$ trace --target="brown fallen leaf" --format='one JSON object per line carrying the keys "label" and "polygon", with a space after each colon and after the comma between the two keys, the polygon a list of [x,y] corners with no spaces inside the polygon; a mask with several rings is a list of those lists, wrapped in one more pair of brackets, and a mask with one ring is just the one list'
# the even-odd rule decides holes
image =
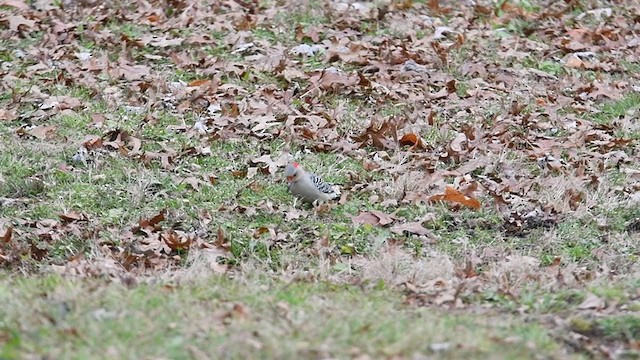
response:
{"label": "brown fallen leaf", "polygon": [[408,133],[404,135],[403,136],[398,143],[403,146],[410,146],[416,149],[420,149],[422,150],[426,149],[426,147],[425,143],[420,136],[417,135],[413,133]]}
{"label": "brown fallen leaf", "polygon": [[42,140],[47,139],[55,130],[55,126],[47,126],[43,125],[41,126],[37,126],[27,130],[24,128],[20,128],[15,132],[20,136],[29,135]]}
{"label": "brown fallen leaf", "polygon": [[88,135],[82,140],[81,144],[88,150],[93,150],[99,148],[103,146],[103,142],[102,138],[95,135]]}
{"label": "brown fallen leaf", "polygon": [[43,250],[34,243],[31,243],[30,250],[31,255],[33,259],[39,260],[43,259],[46,255],[48,253],[48,249],[44,248]]}
{"label": "brown fallen leaf", "polygon": [[409,223],[399,224],[394,226],[390,229],[393,233],[401,235],[405,232],[412,234],[429,236],[433,236],[431,232],[422,226],[421,222],[411,222]]}
{"label": "brown fallen leaf", "polygon": [[290,209],[285,210],[285,219],[286,221],[290,221],[302,218],[304,218],[308,217],[308,213],[305,211],[292,207],[288,208]]}
{"label": "brown fallen leaf", "polygon": [[211,80],[207,79],[197,79],[188,83],[188,86],[191,87],[198,87],[202,85],[211,83]]}
{"label": "brown fallen leaf", "polygon": [[106,116],[104,114],[100,113],[95,113],[90,116],[92,120],[90,124],[88,124],[89,126],[97,128],[101,128],[103,125],[107,120]]}
{"label": "brown fallen leaf", "polygon": [[429,197],[429,201],[444,201],[463,205],[478,210],[481,206],[480,202],[476,199],[472,198],[461,193],[457,190],[449,186],[446,186],[444,194],[440,194]]}
{"label": "brown fallen leaf", "polygon": [[41,108],[45,110],[56,108],[60,110],[72,109],[76,109],[82,107],[82,102],[78,99],[73,97],[67,96],[51,96],[42,103]]}
{"label": "brown fallen leaf", "polygon": [[201,182],[199,179],[194,176],[193,176],[185,178],[180,182],[182,182],[190,186],[193,190],[198,191],[199,191],[199,185]]}
{"label": "brown fallen leaf", "polygon": [[247,176],[247,171],[245,170],[231,170],[231,173],[233,177],[238,178],[243,178]]}
{"label": "brown fallen leaf", "polygon": [[114,68],[111,72],[112,76],[119,78],[123,78],[128,81],[140,80],[147,76],[149,76],[151,72],[151,68],[145,65],[132,65],[122,62],[120,64],[114,67]]}
{"label": "brown fallen leaf", "polygon": [[86,215],[75,211],[68,211],[68,212],[58,215],[63,222],[67,223],[77,221],[87,221],[88,219]]}
{"label": "brown fallen leaf", "polygon": [[363,143],[360,146],[366,146],[370,140],[371,145],[379,149],[390,149],[394,148],[396,143],[393,139],[397,139],[397,131],[398,125],[396,121],[392,120],[387,120],[380,124],[376,122],[372,121],[369,127],[362,134],[352,137],[355,141]]}
{"label": "brown fallen leaf", "polygon": [[448,148],[450,151],[457,155],[461,154],[462,152],[466,150],[466,145],[468,141],[466,134],[465,134],[461,132],[456,134],[455,138],[449,143]]}
{"label": "brown fallen leaf", "polygon": [[255,164],[265,164],[268,169],[268,173],[272,175],[276,173],[279,167],[284,167],[288,162],[286,154],[281,155],[278,159],[272,160],[269,154],[264,155],[253,159],[250,161]]}
{"label": "brown fallen leaf", "polygon": [[188,249],[194,241],[196,237],[187,235],[183,233],[179,233],[174,230],[168,230],[160,235],[161,240],[165,242],[166,245],[173,250],[177,250]]}
{"label": "brown fallen leaf", "polygon": [[576,56],[575,55],[571,55],[566,61],[565,64],[567,67],[579,69],[584,68],[585,64],[583,61]]}
{"label": "brown fallen leaf", "polygon": [[233,309],[231,313],[231,314],[233,318],[243,320],[249,317],[250,313],[249,307],[241,303],[236,303],[233,305]]}
{"label": "brown fallen leaf", "polygon": [[207,176],[206,177],[206,178],[212,186],[218,184],[218,177],[215,175],[211,174]]}
{"label": "brown fallen leaf", "polygon": [[478,276],[478,274],[474,267],[472,261],[468,260],[465,263],[465,267],[460,269],[456,271],[457,276],[460,278],[465,279],[472,278]]}
{"label": "brown fallen leaf", "polygon": [[577,308],[581,310],[590,310],[588,309],[599,310],[603,309],[606,307],[606,303],[604,299],[590,292],[589,292],[586,297],[584,301],[580,304],[579,304]]}
{"label": "brown fallen leaf", "polygon": [[4,22],[8,22],[8,27],[13,31],[18,31],[21,26],[25,31],[29,29],[34,27],[37,21],[27,19],[21,15],[16,15],[14,16],[7,16],[0,20],[0,21]]}
{"label": "brown fallen leaf", "polygon": [[134,228],[134,232],[141,229],[148,228],[154,228],[156,225],[165,220],[165,218],[166,210],[162,209],[158,214],[149,219],[140,219],[137,228]]}
{"label": "brown fallen leaf", "polygon": [[368,224],[376,226],[384,226],[389,224],[393,222],[396,218],[381,211],[375,210],[360,212],[360,214],[352,218],[352,222],[355,224]]}
{"label": "brown fallen leaf", "polygon": [[9,121],[17,119],[18,116],[16,110],[0,109],[0,121],[7,120]]}
{"label": "brown fallen leaf", "polygon": [[275,234],[275,230],[271,228],[264,226],[257,228],[253,233],[253,238],[256,239],[260,237],[261,237],[262,234],[273,232],[273,234]]}
{"label": "brown fallen leaf", "polygon": [[0,232],[0,240],[2,240],[2,242],[6,243],[10,242],[12,237],[13,232],[13,228],[14,227],[10,226],[3,232],[5,233]]}
{"label": "brown fallen leaf", "polygon": [[223,274],[228,270],[228,266],[218,262],[218,259],[223,258],[223,259],[228,255],[228,251],[220,248],[216,248],[214,249],[203,249],[199,250],[204,259],[209,266],[209,267],[214,273]]}
{"label": "brown fallen leaf", "polygon": [[216,240],[215,239],[214,245],[218,248],[226,250],[229,250],[231,246],[230,242],[226,239],[224,232],[221,227],[218,227],[217,231]]}
{"label": "brown fallen leaf", "polygon": [[376,225],[380,222],[379,221],[378,217],[369,212],[360,212],[360,214],[352,218],[352,222],[355,224],[365,224]]}

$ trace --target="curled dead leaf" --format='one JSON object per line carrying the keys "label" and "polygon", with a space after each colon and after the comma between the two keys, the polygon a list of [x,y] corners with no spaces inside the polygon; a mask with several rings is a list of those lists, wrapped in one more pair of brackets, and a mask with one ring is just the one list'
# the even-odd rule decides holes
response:
{"label": "curled dead leaf", "polygon": [[216,237],[216,239],[214,243],[215,246],[222,249],[229,250],[231,246],[231,245],[226,238],[224,232],[221,227],[218,227]]}
{"label": "curled dead leaf", "polygon": [[463,194],[457,190],[449,186],[446,186],[444,194],[440,194],[429,197],[429,201],[442,201],[449,202],[466,206],[477,210],[482,206],[478,200]]}
{"label": "curled dead leaf", "polygon": [[586,297],[584,301],[580,304],[579,304],[577,308],[581,310],[587,310],[591,309],[596,310],[601,310],[605,308],[606,307],[606,303],[604,299],[590,292],[589,292]]}
{"label": "curled dead leaf", "polygon": [[199,185],[201,182],[199,179],[194,176],[193,176],[185,178],[180,182],[182,182],[190,186],[193,190],[198,191],[199,191]]}
{"label": "curled dead leaf", "polygon": [[137,228],[134,228],[134,232],[141,229],[150,228],[154,228],[161,222],[165,220],[165,218],[166,210],[162,209],[158,214],[149,219],[140,219]]}
{"label": "curled dead leaf", "polygon": [[270,154],[266,154],[259,157],[252,159],[251,162],[255,164],[262,164],[266,165],[266,167],[268,174],[272,175],[276,173],[279,167],[284,167],[288,162],[287,156],[281,156],[273,161]]}
{"label": "curled dead leaf", "polygon": [[94,135],[89,135],[85,137],[81,143],[87,150],[91,150],[99,148],[103,146],[103,142],[102,138]]}
{"label": "curled dead leaf", "polygon": [[269,232],[274,231],[275,234],[275,232],[274,230],[268,227],[263,226],[256,229],[253,234],[253,238],[257,239],[258,238],[262,235]]}
{"label": "curled dead leaf", "polygon": [[465,149],[467,141],[467,136],[462,132],[458,132],[460,133],[457,133],[454,139],[450,142],[449,147],[449,148],[453,153],[458,154],[462,153]]}
{"label": "curled dead leaf", "polygon": [[86,221],[88,220],[87,215],[73,211],[68,211],[68,212],[58,215],[62,221],[67,223],[77,221]]}
{"label": "curled dead leaf", "polygon": [[410,146],[416,148],[414,149],[419,149],[423,150],[427,148],[426,147],[425,143],[422,139],[422,138],[417,135],[413,133],[408,133],[404,135],[403,136],[398,143],[403,146]]}
{"label": "curled dead leaf", "polygon": [[2,242],[6,243],[10,242],[12,237],[13,231],[13,226],[9,226],[4,232],[5,233],[0,232],[0,240],[2,240]]}
{"label": "curled dead leaf", "polygon": [[188,86],[191,87],[198,87],[202,85],[207,84],[211,82],[211,80],[205,79],[197,79],[188,83]]}
{"label": "curled dead leaf", "polygon": [[247,171],[245,170],[232,170],[231,173],[233,177],[238,178],[245,178],[247,175]]}

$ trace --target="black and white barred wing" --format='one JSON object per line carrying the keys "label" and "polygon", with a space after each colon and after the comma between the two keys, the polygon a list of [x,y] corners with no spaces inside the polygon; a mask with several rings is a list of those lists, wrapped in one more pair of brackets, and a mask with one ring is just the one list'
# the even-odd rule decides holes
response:
{"label": "black and white barred wing", "polygon": [[340,195],[339,191],[335,188],[335,186],[331,184],[326,182],[320,177],[314,174],[309,174],[310,177],[313,183],[319,191],[325,194],[332,195],[336,197]]}

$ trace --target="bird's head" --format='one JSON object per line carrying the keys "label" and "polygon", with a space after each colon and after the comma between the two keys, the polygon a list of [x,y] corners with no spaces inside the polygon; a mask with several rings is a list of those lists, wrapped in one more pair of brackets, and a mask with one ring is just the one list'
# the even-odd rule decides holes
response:
{"label": "bird's head", "polygon": [[297,180],[299,176],[300,172],[300,165],[296,162],[292,162],[287,165],[285,169],[285,175],[287,179],[288,182],[293,182]]}

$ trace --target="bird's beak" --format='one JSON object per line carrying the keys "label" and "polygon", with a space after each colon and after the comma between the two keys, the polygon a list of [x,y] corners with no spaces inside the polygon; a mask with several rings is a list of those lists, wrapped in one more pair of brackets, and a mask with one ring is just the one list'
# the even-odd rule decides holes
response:
{"label": "bird's beak", "polygon": [[288,182],[292,182],[294,177],[295,176],[287,176],[287,180]]}

